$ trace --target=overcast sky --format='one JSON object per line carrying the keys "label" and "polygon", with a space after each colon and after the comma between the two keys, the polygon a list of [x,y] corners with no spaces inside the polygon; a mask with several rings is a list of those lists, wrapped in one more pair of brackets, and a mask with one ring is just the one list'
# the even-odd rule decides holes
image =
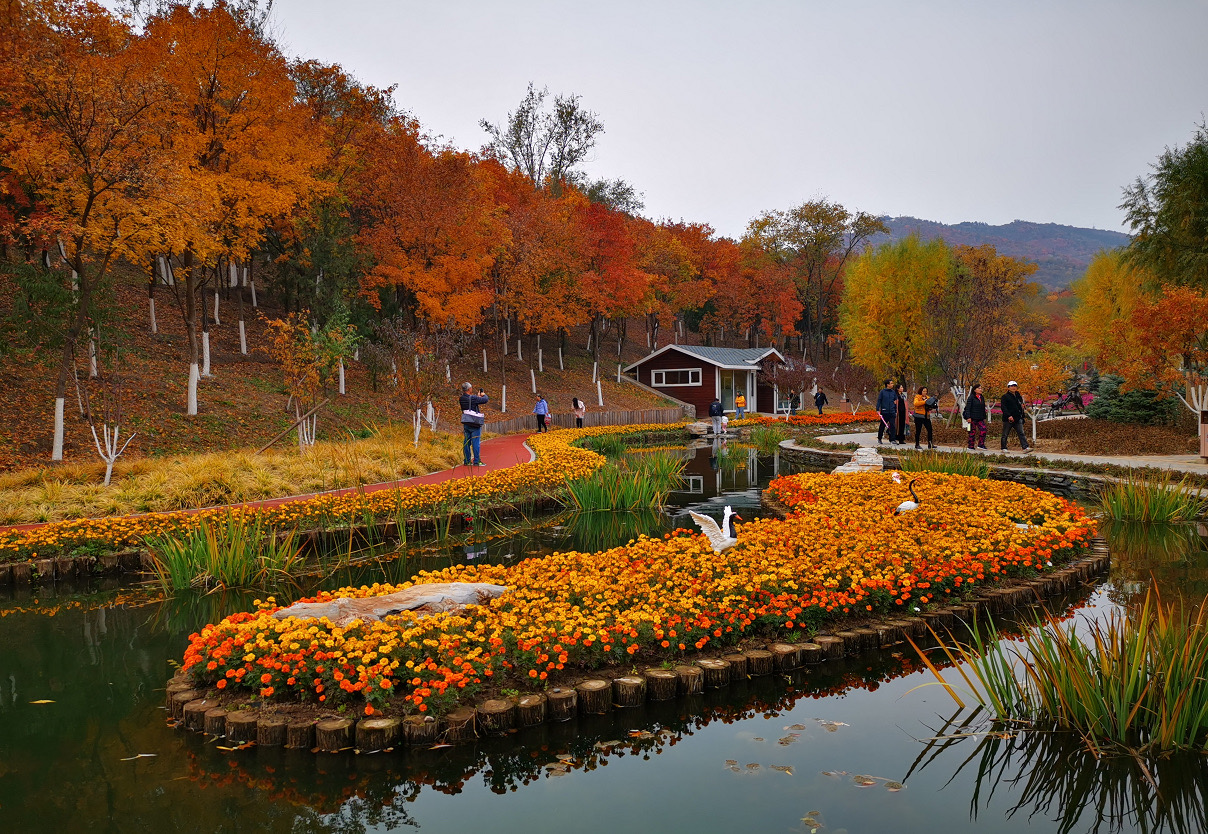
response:
{"label": "overcast sky", "polygon": [[740,2],[463,0],[277,0],[274,13],[286,53],[341,64],[366,84],[398,86],[396,101],[430,130],[462,148],[477,150],[486,140],[477,120],[502,121],[523,96],[528,82],[581,96],[583,106],[598,113],[607,127],[587,168],[593,176],[623,177],[644,193],[648,216],[709,222],[722,234],[738,236],[755,214],[821,196],[863,211],[952,222],[975,220],[998,224],[1018,219],[1122,230],[1121,189],[1150,165],[1165,146],[1187,142],[1208,107],[1208,0],[927,2],[923,0]]}

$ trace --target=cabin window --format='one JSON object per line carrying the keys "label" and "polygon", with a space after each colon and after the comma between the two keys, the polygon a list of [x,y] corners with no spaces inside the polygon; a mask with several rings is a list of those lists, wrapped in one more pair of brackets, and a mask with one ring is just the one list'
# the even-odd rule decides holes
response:
{"label": "cabin window", "polygon": [[652,385],[664,387],[679,386],[700,386],[702,382],[701,369],[680,369],[658,370],[652,371]]}

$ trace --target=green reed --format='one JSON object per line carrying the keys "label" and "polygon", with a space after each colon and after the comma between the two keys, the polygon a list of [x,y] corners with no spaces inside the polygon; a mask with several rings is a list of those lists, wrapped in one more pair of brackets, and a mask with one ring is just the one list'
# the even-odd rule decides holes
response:
{"label": "green reed", "polygon": [[566,480],[566,488],[573,504],[579,511],[657,509],[665,503],[668,494],[681,481],[681,474],[686,462],[682,457],[672,452],[664,452],[630,455],[619,463],[607,465],[584,477]]}
{"label": "green reed", "polygon": [[919,451],[899,454],[899,459],[902,470],[906,472],[933,472],[983,478],[987,478],[989,473],[989,464],[979,456],[963,452]]}
{"label": "green reed", "polygon": [[1098,491],[1097,498],[1100,512],[1109,519],[1167,523],[1190,521],[1208,511],[1208,501],[1188,481],[1186,475],[1176,481],[1173,472],[1143,473],[1131,471],[1124,478],[1109,482]]}
{"label": "green reed", "polygon": [[145,542],[152,555],[157,579],[164,590],[180,590],[193,587],[243,588],[264,585],[287,576],[301,565],[302,560],[295,530],[280,536],[273,528],[263,528],[259,519],[248,519],[231,513],[225,520],[206,519],[196,528],[187,532],[148,537]]}
{"label": "green reed", "polygon": [[781,442],[788,439],[792,434],[786,425],[779,423],[771,425],[753,427],[749,432],[750,441],[761,453],[770,454],[775,452]]}

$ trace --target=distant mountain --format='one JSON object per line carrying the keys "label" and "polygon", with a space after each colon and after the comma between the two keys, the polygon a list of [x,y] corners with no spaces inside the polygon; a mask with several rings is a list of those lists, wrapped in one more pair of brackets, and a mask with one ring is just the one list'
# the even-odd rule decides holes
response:
{"label": "distant mountain", "polygon": [[882,217],[882,221],[890,228],[889,236],[879,235],[872,240],[873,245],[899,240],[916,233],[924,240],[942,238],[951,245],[993,245],[998,253],[1035,262],[1038,267],[1033,279],[1049,289],[1063,289],[1082,275],[1093,256],[1101,250],[1117,248],[1130,242],[1129,236],[1119,232],[1017,220],[1007,224],[997,226],[976,222],[966,222],[950,225],[912,217]]}

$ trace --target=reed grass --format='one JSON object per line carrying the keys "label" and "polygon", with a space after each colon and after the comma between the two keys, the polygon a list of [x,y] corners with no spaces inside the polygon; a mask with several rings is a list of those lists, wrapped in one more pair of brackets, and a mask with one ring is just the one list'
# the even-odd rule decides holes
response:
{"label": "reed grass", "polygon": [[1208,734],[1208,598],[1192,617],[1180,603],[1166,605],[1151,591],[1140,605],[1127,613],[1112,612],[1104,621],[1064,623],[1050,615],[1015,643],[1004,642],[993,624],[972,628],[969,644],[955,642],[946,649],[975,698],[999,720],[1018,720],[1075,732],[1092,752],[1160,753],[1201,748]]}
{"label": "reed grass", "polygon": [[566,480],[566,487],[573,505],[581,512],[605,510],[652,510],[662,506],[672,488],[679,484],[686,461],[675,452],[662,451],[638,455],[630,455],[621,462],[600,467],[588,476]]}
{"label": "reed grass", "polygon": [[1124,478],[1105,484],[1096,495],[1100,512],[1106,517],[1114,520],[1171,523],[1191,521],[1208,510],[1208,501],[1190,484],[1185,476],[1176,481],[1173,472],[1143,473],[1130,471]]}
{"label": "reed grass", "polygon": [[148,536],[146,544],[153,557],[156,578],[165,591],[180,590],[197,587],[244,588],[267,585],[288,576],[301,565],[302,560],[295,530],[278,537],[275,530],[263,527],[258,518],[250,519],[233,514],[224,520],[205,520],[194,530],[177,535]]}
{"label": "reed grass", "polygon": [[370,437],[361,440],[321,441],[304,455],[287,446],[257,455],[245,450],[118,461],[110,488],[101,487],[104,464],[89,462],[0,473],[0,525],[193,508],[266,499],[400,479],[448,468],[461,460],[461,436],[426,433],[418,449],[413,447],[410,426],[378,428]]}
{"label": "reed grass", "polygon": [[771,425],[753,427],[748,434],[752,443],[762,454],[773,454],[778,448],[780,443],[790,437],[791,433],[786,425],[779,423]]}
{"label": "reed grass", "polygon": [[989,464],[979,456],[963,452],[952,453],[933,451],[919,451],[899,454],[899,459],[902,470],[906,472],[933,472],[983,478],[987,478],[989,474]]}
{"label": "reed grass", "polygon": [[627,443],[621,435],[609,434],[590,438],[587,443],[587,447],[611,460],[619,459],[626,453]]}

